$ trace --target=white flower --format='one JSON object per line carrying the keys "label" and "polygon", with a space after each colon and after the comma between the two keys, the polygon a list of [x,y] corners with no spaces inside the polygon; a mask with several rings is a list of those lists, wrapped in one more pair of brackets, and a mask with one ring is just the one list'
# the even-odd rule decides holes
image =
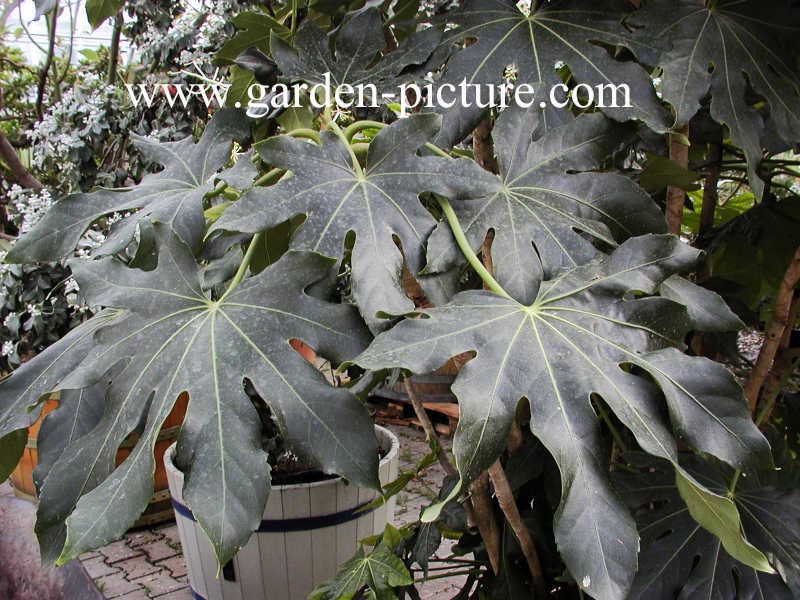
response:
{"label": "white flower", "polygon": [[11,320],[17,317],[17,313],[13,312],[8,313],[6,317],[4,318],[3,325],[7,327],[9,326]]}
{"label": "white flower", "polygon": [[0,350],[0,354],[4,357],[9,356],[14,353],[16,347],[14,342],[10,341],[4,341]]}
{"label": "white flower", "polygon": [[76,280],[72,276],[65,282],[65,294],[69,294],[77,292],[80,290],[79,286]]}

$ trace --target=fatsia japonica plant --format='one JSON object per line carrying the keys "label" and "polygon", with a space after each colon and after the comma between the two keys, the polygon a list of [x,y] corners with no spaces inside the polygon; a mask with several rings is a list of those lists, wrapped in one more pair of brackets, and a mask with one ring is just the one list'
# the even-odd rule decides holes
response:
{"label": "fatsia japonica plant", "polygon": [[[378,487],[376,441],[364,397],[389,372],[428,374],[455,358],[460,370],[452,387],[460,413],[453,446],[454,472],[419,522],[374,539],[314,596],[391,598],[412,591],[408,569],[417,562],[425,571],[445,532],[459,538],[458,552],[474,556],[462,597],[787,598],[800,594],[800,519],[794,458],[778,434],[762,435],[768,414],[753,419],[740,384],[726,366],[687,351],[690,334],[737,331],[743,324],[718,295],[691,281],[704,256],[668,230],[662,207],[630,177],[645,148],[705,110],[746,153],[753,190],[763,188],[758,167],[764,151],[782,151],[800,141],[800,85],[796,73],[796,7],[782,2],[659,0],[644,2],[556,0],[519,7],[511,0],[469,1],[422,10],[416,2],[324,3],[276,3],[236,21],[242,30],[224,48],[229,63],[233,47],[285,82],[319,84],[330,71],[335,85],[373,82],[385,91],[426,77],[435,83],[528,84],[536,88],[626,84],[633,100],[628,107],[552,106],[424,109],[398,119],[390,110],[374,109],[365,121],[338,106],[295,110],[290,119],[252,123],[243,110],[219,109],[199,138],[164,144],[138,138],[141,151],[164,167],[129,189],[96,191],[64,197],[8,254],[8,262],[54,261],[69,256],[87,227],[110,212],[126,214],[90,259],[69,262],[86,303],[100,310],[89,320],[0,383],[0,473],[4,478],[22,454],[26,429],[47,394],[61,389],[69,398],[44,423],[77,425],[44,427],[38,448],[51,457],[40,487],[37,530],[44,557],[62,563],[121,536],[143,510],[152,492],[153,450],[161,425],[182,391],[191,397],[175,459],[186,476],[183,496],[224,564],[243,546],[259,523],[270,489],[270,464],[261,440],[264,424],[244,384],[252,385],[268,407],[288,448],[315,466],[365,487]],[[335,386],[292,348],[297,339],[347,372],[351,383]],[[115,468],[115,451],[134,430],[140,435],[130,456]],[[89,404],[74,401],[74,390],[102,390]],[[383,493],[396,493],[411,477],[406,473]]]}

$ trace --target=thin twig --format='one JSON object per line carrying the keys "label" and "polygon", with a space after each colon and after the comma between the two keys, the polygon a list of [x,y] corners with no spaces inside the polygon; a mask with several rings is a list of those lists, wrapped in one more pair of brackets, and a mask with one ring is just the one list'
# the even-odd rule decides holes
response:
{"label": "thin twig", "polygon": [[722,149],[720,144],[714,143],[710,143],[708,155],[709,166],[703,189],[703,198],[700,218],[699,231],[701,235],[713,228],[715,213],[719,198],[718,189],[718,185],[720,173],[720,161],[722,157]]}
{"label": "thin twig", "polygon": [[13,147],[2,131],[0,131],[0,159],[8,165],[14,178],[19,185],[25,188],[38,190],[44,187],[25,167],[22,163]]}
{"label": "thin twig", "polygon": [[532,577],[538,598],[546,598],[546,587],[543,573],[536,548],[529,530],[522,520],[509,482],[499,459],[490,467],[488,472],[494,487],[496,497],[499,505],[518,540]]}
{"label": "thin twig", "polygon": [[57,21],[59,6],[58,0],[56,1],[51,13],[48,18],[49,30],[50,35],[48,48],[45,61],[40,70],[37,89],[36,104],[35,103],[36,111],[40,119],[43,117],[43,106],[45,89],[47,82],[48,74],[54,61],[57,30]]}
{"label": "thin twig", "polygon": [[435,442],[437,449],[437,458],[447,475],[457,477],[458,475],[457,471],[450,461],[440,441],[433,425],[415,389],[410,377],[406,377],[403,382],[405,390],[410,400],[418,420],[419,420],[428,439]]}
{"label": "thin twig", "polygon": [[773,314],[767,329],[766,336],[759,353],[755,366],[748,379],[745,386],[745,393],[751,413],[755,412],[760,393],[769,372],[772,367],[786,330],[790,325],[789,320],[795,289],[800,282],[800,248],[798,248],[782,280],[776,299]]}
{"label": "thin twig", "polygon": [[[669,186],[667,190],[666,207],[666,214],[669,232],[675,235],[680,234],[684,206],[686,195],[685,191],[679,187]],[[670,134],[669,158],[685,169],[688,167],[688,147],[685,143],[685,138],[688,137],[689,129],[687,124],[678,133]]]}
{"label": "thin twig", "polygon": [[477,479],[470,484],[470,495],[474,512],[473,518],[483,541],[493,573],[497,576],[500,566],[501,542],[500,530],[494,515],[494,506],[489,490],[489,477],[488,472],[483,472]]}

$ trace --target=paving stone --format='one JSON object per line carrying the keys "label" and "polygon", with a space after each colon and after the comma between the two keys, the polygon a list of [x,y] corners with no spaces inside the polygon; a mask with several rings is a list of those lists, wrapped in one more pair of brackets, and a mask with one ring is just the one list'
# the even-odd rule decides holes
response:
{"label": "paving stone", "polygon": [[156,573],[139,578],[133,581],[134,582],[141,585],[146,588],[149,592],[150,597],[155,597],[184,588],[186,584],[178,581],[171,576],[168,571],[162,569]]}
{"label": "paving stone", "polygon": [[124,539],[113,543],[100,549],[99,552],[106,557],[106,561],[109,565],[119,561],[128,559],[143,554],[139,550],[129,547]]}
{"label": "paving stone", "polygon": [[192,600],[192,595],[190,590],[188,586],[183,589],[174,591],[167,594],[153,597],[157,600]]}
{"label": "paving stone", "polygon": [[157,572],[161,568],[149,562],[146,556],[143,555],[115,563],[114,566],[119,568],[124,572],[125,576],[128,580],[132,580]]}
{"label": "paving stone", "polygon": [[146,590],[142,588],[117,597],[115,600],[149,600],[149,596]]}
{"label": "paving stone", "polygon": [[176,556],[160,561],[156,564],[161,567],[168,569],[172,576],[177,579],[186,575],[187,571],[186,563],[182,555],[176,555]]}
{"label": "paving stone", "polygon": [[121,572],[119,568],[106,564],[105,559],[101,554],[97,557],[86,560],[81,560],[83,566],[86,570],[88,574],[92,579],[97,579],[112,574]]}
{"label": "paving stone", "polygon": [[142,586],[137,583],[126,580],[122,574],[113,574],[95,580],[95,584],[105,598],[110,599],[115,598],[142,589]]}
{"label": "paving stone", "polygon": [[174,556],[180,552],[170,545],[163,539],[140,546],[138,549],[146,553],[148,559],[152,562],[156,562],[163,559]]}
{"label": "paving stone", "polygon": [[163,537],[158,530],[142,530],[130,533],[125,536],[128,545],[133,548],[141,546],[145,544],[152,543],[159,540]]}
{"label": "paving stone", "polygon": [[170,524],[161,526],[157,530],[159,535],[163,536],[164,540],[167,544],[179,549],[180,549],[180,538],[178,528],[174,522]]}
{"label": "paving stone", "polygon": [[85,561],[102,556],[99,552],[93,551],[91,552],[87,552],[81,555],[79,558],[81,561]]}

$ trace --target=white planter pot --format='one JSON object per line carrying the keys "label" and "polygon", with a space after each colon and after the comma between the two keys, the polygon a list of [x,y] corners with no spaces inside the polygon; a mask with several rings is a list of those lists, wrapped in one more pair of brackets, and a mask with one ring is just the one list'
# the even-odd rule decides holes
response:
{"label": "white planter pot", "polygon": [[[192,593],[195,600],[305,600],[315,586],[335,575],[338,566],[354,555],[361,539],[381,532],[394,515],[395,499],[369,513],[358,511],[377,497],[376,492],[347,484],[340,478],[305,484],[274,486],[271,491],[260,527],[217,579],[218,567],[212,547],[187,507],[182,496],[183,474],[172,464],[176,445],[172,445],[164,456],[170,491]],[[399,440],[390,430],[376,426],[376,434],[382,448],[389,448],[389,452],[381,459],[379,470],[380,482],[384,485],[397,477],[399,460]]]}

